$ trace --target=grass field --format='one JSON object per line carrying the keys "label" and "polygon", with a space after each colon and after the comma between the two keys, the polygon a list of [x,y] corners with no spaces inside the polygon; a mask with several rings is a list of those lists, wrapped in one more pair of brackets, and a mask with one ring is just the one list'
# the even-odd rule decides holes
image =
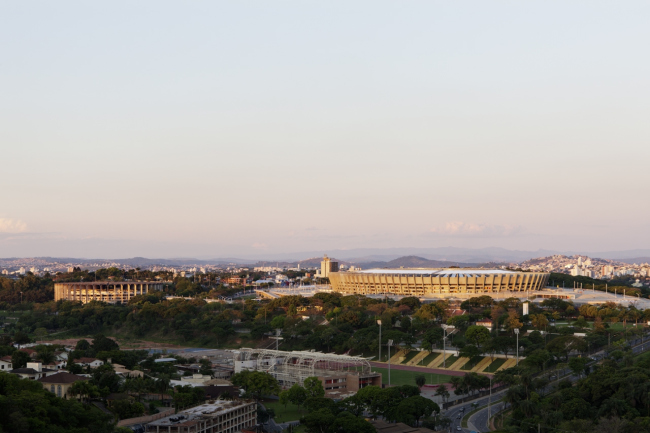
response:
{"label": "grass field", "polygon": [[494,372],[505,363],[506,359],[501,358],[497,358],[486,368],[482,371],[492,373]]}
{"label": "grass field", "polygon": [[274,418],[276,422],[285,422],[289,421],[298,420],[306,413],[306,411],[303,406],[302,411],[299,410],[298,406],[291,404],[287,404],[286,409],[284,405],[280,404],[278,400],[268,400],[266,401],[262,401],[262,403],[267,409],[272,408],[275,412],[276,416]]}
{"label": "grass field", "polygon": [[412,360],[419,352],[420,351],[410,350],[405,357],[404,361],[400,364],[405,364]]}
{"label": "grass field", "polygon": [[[607,322],[607,324],[611,330],[616,331],[624,331],[624,327],[622,322],[611,323]],[[558,328],[562,328],[572,326],[572,322],[556,322],[555,325]],[[630,329],[635,327],[633,321],[632,323],[628,322],[627,324],[627,328]],[[588,320],[587,325],[588,328],[593,328],[593,322]]]}
{"label": "grass field", "polygon": [[[415,376],[419,374],[425,374],[426,382],[428,384],[449,383],[451,376],[441,374],[423,373],[408,371],[391,369],[391,385],[415,385]],[[384,384],[388,384],[388,368],[381,368],[373,367],[373,371],[376,371],[382,374],[382,381]]]}
{"label": "grass field", "polygon": [[452,355],[446,359],[444,363],[446,367],[447,368],[448,368],[455,362],[459,359],[457,356]]}
{"label": "grass field", "polygon": [[483,356],[478,356],[471,359],[461,367],[461,370],[470,370],[475,367],[478,363],[482,361],[484,358]]}
{"label": "grass field", "polygon": [[441,353],[436,352],[432,352],[423,359],[418,365],[422,365],[426,366],[427,365],[437,358],[437,357],[441,355]]}

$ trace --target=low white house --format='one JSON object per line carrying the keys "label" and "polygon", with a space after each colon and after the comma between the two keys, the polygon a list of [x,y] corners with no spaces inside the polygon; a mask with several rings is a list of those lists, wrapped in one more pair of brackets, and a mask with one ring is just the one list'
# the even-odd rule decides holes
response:
{"label": "low white house", "polygon": [[0,371],[8,371],[13,369],[12,364],[12,360],[11,356],[7,356],[0,358]]}
{"label": "low white house", "polygon": [[74,363],[82,366],[89,366],[92,368],[96,368],[100,366],[104,365],[104,361],[100,360],[101,359],[86,357],[81,357],[83,358],[76,359],[75,358]]}

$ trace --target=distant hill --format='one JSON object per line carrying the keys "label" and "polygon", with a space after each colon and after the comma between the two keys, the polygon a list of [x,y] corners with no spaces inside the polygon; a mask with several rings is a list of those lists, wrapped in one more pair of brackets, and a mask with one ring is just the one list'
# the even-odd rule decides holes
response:
{"label": "distant hill", "polygon": [[416,256],[406,256],[388,261],[375,261],[362,263],[358,263],[363,269],[380,268],[446,268],[451,266],[468,267],[477,267],[480,265],[476,263],[469,263],[452,261],[438,260],[431,260]]}
{"label": "distant hill", "polygon": [[637,258],[618,259],[614,259],[617,261],[630,264],[639,264],[650,263],[650,257],[635,257]]}

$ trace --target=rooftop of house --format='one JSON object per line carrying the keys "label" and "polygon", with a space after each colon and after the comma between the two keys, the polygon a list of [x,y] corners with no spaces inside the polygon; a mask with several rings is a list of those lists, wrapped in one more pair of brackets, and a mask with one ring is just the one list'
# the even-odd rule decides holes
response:
{"label": "rooftop of house", "polygon": [[78,381],[82,381],[89,380],[89,378],[73,374],[66,372],[59,372],[59,373],[39,379],[38,381],[42,383],[65,384],[73,383]]}
{"label": "rooftop of house", "polygon": [[11,370],[10,373],[19,374],[35,374],[53,372],[58,370],[50,370],[52,369],[43,368],[39,371],[33,368],[29,367],[30,368],[19,368]]}
{"label": "rooftop of house", "polygon": [[83,357],[74,360],[75,363],[91,363],[95,361],[102,361],[96,358],[87,357]]}

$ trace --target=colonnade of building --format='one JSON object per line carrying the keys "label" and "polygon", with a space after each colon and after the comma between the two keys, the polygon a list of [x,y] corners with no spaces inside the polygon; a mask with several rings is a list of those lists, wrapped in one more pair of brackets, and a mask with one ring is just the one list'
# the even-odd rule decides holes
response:
{"label": "colonnade of building", "polygon": [[329,275],[333,291],[352,294],[390,294],[408,296],[422,296],[438,294],[487,294],[511,291],[519,292],[540,290],[547,286],[550,274],[546,273],[526,272],[518,272],[469,276],[443,276],[427,274],[372,273],[356,272],[336,272]]}
{"label": "colonnade of building", "polygon": [[153,290],[163,290],[163,284],[159,282],[81,282],[79,283],[55,283],[55,301],[61,300],[78,301],[85,303],[95,300],[110,303],[126,303],[135,296],[143,295]]}

